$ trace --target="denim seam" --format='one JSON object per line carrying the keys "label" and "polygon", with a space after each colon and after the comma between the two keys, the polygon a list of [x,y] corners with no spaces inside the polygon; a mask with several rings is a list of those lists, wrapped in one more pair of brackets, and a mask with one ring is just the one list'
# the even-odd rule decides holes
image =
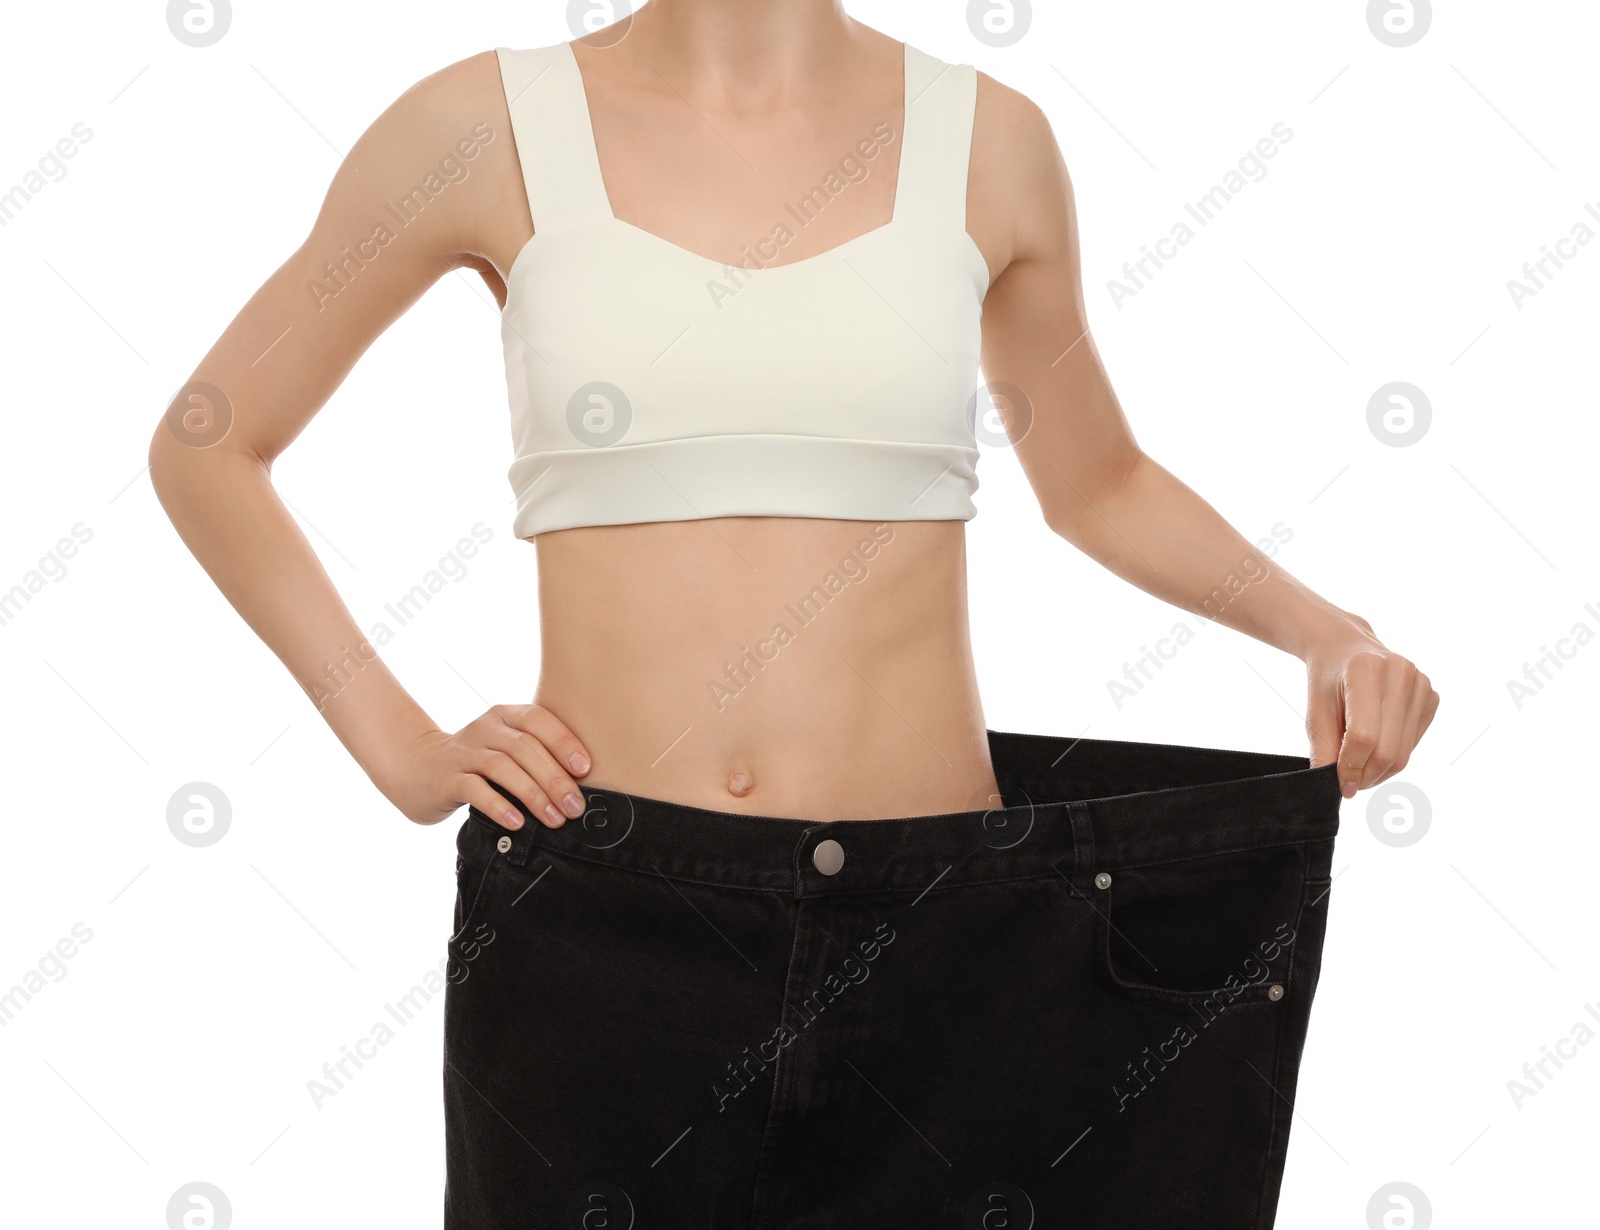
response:
{"label": "denim seam", "polygon": [[[1277,1139],[1280,1116],[1279,1102],[1282,1096],[1278,1091],[1283,1056],[1282,1034],[1284,1027],[1284,1017],[1280,1015],[1274,1034],[1274,1057],[1270,1092],[1272,1112],[1266,1148],[1263,1155],[1263,1168],[1258,1196],[1255,1224],[1260,1227],[1265,1204],[1267,1186]],[[1302,886],[1295,924],[1295,939],[1298,944],[1305,912],[1307,891],[1312,881],[1309,875],[1310,863],[1308,858],[1302,880]],[[1297,959],[1301,950],[1297,946],[1286,975],[1286,996],[1294,994],[1296,988],[1294,975]]]}
{"label": "denim seam", "polygon": [[[794,883],[785,881],[771,885],[731,884],[716,879],[672,874],[530,842],[529,857],[536,850],[542,853],[638,874],[659,874],[678,882],[745,892],[777,893],[788,896],[794,892]],[[1274,841],[1207,849],[1195,853],[1177,854],[1142,862],[1106,862],[1103,867],[1113,870],[1138,870],[1261,850],[1287,849],[1320,843],[1332,839],[1336,834],[1329,833],[1299,838],[1289,841]],[[1042,871],[995,876],[935,885],[936,889],[954,889],[1045,878],[1058,873],[1051,863]],[[815,892],[802,890],[801,899],[816,896],[856,896],[884,892],[892,893],[925,891],[927,886],[900,888],[878,885],[858,889]],[[1103,852],[1098,845],[1091,858]]]}
{"label": "denim seam", "polygon": [[[799,1060],[792,1062],[786,1069],[782,1063],[785,1049],[781,1048],[774,1062],[773,1082],[768,1111],[757,1156],[756,1172],[753,1184],[751,1211],[751,1230],[761,1230],[762,1223],[758,1219],[763,1194],[762,1181],[772,1182],[768,1152],[773,1136],[780,1098],[780,1083]],[[802,925],[803,902],[796,901],[794,905],[794,930],[788,962],[786,966],[778,1013],[779,1026],[783,1028],[785,1015],[789,1005],[790,985],[794,972]]]}
{"label": "denim seam", "polygon": [[[675,874],[543,846],[533,846],[543,854],[639,875],[659,875],[678,883],[739,892],[768,893],[792,897],[793,885],[786,882],[772,885],[732,884],[719,880]],[[857,889],[837,889],[801,892],[800,900],[831,896],[857,896],[932,892],[1045,879],[1062,873],[1053,865],[1047,865],[1046,870],[947,883],[941,882],[931,888],[927,886],[893,887],[886,885],[867,886]],[[1170,857],[1151,862],[1104,864],[1111,870],[1137,870],[1191,862],[1201,858],[1219,857],[1265,849],[1286,849],[1326,841],[1329,837],[1324,836],[1289,842],[1278,842],[1206,851],[1202,853]]]}
{"label": "denim seam", "polygon": [[[1310,768],[1294,768],[1272,773],[1248,774],[1242,777],[1208,781],[1198,781],[1124,792],[1112,795],[1098,795],[1082,800],[1042,799],[1037,806],[1077,801],[1090,802],[1113,802],[1146,801],[1152,796],[1174,799],[1200,791],[1220,791],[1230,787],[1236,792],[1245,792],[1259,785],[1293,784],[1296,780],[1309,784],[1317,774],[1336,782],[1336,775],[1325,772],[1332,766],[1323,765]],[[1048,778],[1041,777],[1032,779],[1019,774],[1008,779],[1011,784],[1025,788],[1031,783],[1042,792],[1055,789],[1060,783],[1051,784]]]}
{"label": "denim seam", "polygon": [[497,854],[488,864],[480,877],[471,903],[464,910],[462,926],[449,937],[448,944],[451,948],[471,926],[479,911],[479,906],[484,900],[485,891],[496,871],[503,861]]}
{"label": "denim seam", "polygon": [[[772,893],[792,898],[792,886],[786,883],[770,886],[743,884],[731,884],[721,881],[673,874],[640,866],[589,857],[578,853],[541,846],[535,846],[544,854],[634,874],[662,876],[676,883],[741,892]],[[1047,866],[1045,870],[1009,876],[1001,876],[949,884],[941,882],[933,886],[911,886],[902,888],[878,885],[846,890],[840,889],[803,892],[800,900],[832,896],[861,896],[885,893],[908,894],[1044,879],[1059,873],[1051,866]]]}
{"label": "denim seam", "polygon": [[1262,850],[1283,849],[1315,844],[1333,839],[1334,833],[1281,842],[1269,842],[1250,845],[1228,847],[1223,849],[1207,849],[1196,853],[1172,856],[1151,861],[1130,863],[1114,862],[1107,863],[1106,867],[1115,870],[1136,870],[1192,862],[1204,859]]}

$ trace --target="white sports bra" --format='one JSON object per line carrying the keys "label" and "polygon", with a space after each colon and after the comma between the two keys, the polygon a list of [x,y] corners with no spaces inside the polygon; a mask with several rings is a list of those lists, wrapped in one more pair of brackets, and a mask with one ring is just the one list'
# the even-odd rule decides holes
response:
{"label": "white sports bra", "polygon": [[[965,229],[967,176],[976,91],[975,69],[904,47],[905,122],[899,135],[883,124],[807,196],[787,205],[768,236],[734,266],[697,254],[615,217],[602,180],[583,80],[569,43],[497,53],[535,232],[509,269],[502,327],[515,458],[508,473],[518,503],[513,527],[519,538],[570,527],[738,516],[813,517],[878,521],[971,519],[977,482],[974,425],[982,301],[990,284],[987,262]],[[902,140],[892,220],[803,261],[772,265],[784,243],[870,167],[882,142]]]}

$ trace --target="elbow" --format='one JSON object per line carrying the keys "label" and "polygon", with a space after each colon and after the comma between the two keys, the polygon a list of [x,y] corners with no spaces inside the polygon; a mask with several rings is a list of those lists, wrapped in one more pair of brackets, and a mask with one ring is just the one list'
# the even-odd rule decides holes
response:
{"label": "elbow", "polygon": [[206,517],[213,501],[259,474],[270,484],[270,469],[249,451],[243,451],[232,443],[198,444],[171,430],[165,420],[158,424],[151,437],[147,453],[149,479],[157,500],[169,519],[181,531],[198,517]]}
{"label": "elbow", "polygon": [[148,471],[151,484],[163,506],[171,509],[171,498],[181,485],[184,463],[194,452],[193,447],[185,444],[169,425],[170,410],[157,424],[150,438],[147,454]]}
{"label": "elbow", "polygon": [[231,414],[225,418],[215,413],[204,400],[191,397],[187,406],[174,402],[156,423],[147,447],[147,464],[151,482],[163,504],[167,504],[167,496],[179,489],[195,464],[244,464],[270,479],[271,461],[261,451],[242,439]]}
{"label": "elbow", "polygon": [[156,424],[151,438],[148,456],[153,472],[164,460],[169,465],[178,458],[198,455],[222,443],[235,425],[235,415],[225,396],[213,385],[191,381],[167,407]]}
{"label": "elbow", "polygon": [[150,439],[147,451],[147,467],[151,483],[159,499],[165,505],[164,492],[167,488],[170,475],[169,454],[170,433],[164,419],[157,423]]}

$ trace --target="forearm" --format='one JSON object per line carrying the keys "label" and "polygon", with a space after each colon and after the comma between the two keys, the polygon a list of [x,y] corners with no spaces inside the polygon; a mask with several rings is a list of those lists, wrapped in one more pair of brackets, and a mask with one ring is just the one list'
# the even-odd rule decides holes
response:
{"label": "forearm", "polygon": [[150,451],[152,481],[160,502],[186,545],[238,613],[288,669],[349,752],[375,782],[381,782],[386,767],[417,737],[437,728],[366,641],[305,536],[273,488],[269,468],[241,451],[197,450],[158,436]]}
{"label": "forearm", "polygon": [[1204,618],[1211,619],[1303,659],[1318,639],[1362,630],[1359,619],[1306,587],[1231,526],[1209,503],[1157,462],[1142,453],[1116,479],[1091,494],[1079,493],[1067,503],[1069,511],[1053,520],[1056,531],[1106,568],[1144,591]]}

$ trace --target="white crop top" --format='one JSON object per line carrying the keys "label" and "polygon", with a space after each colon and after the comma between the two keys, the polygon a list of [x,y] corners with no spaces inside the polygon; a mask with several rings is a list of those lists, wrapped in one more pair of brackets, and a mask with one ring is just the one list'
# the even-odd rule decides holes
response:
{"label": "white crop top", "polygon": [[[496,49],[535,232],[509,269],[502,327],[515,458],[508,473],[518,503],[513,527],[519,538],[570,527],[738,516],[814,517],[879,521],[971,519],[977,482],[974,425],[982,301],[990,284],[987,263],[965,229],[967,177],[976,91],[975,68],[948,64],[907,45],[904,56],[906,110],[902,133],[880,124],[806,199],[789,203],[739,267],[692,252],[614,216],[603,184],[583,81],[569,43],[540,49]],[[902,140],[892,220],[813,257],[781,264],[781,247],[854,179],[871,172],[884,143]]]}

